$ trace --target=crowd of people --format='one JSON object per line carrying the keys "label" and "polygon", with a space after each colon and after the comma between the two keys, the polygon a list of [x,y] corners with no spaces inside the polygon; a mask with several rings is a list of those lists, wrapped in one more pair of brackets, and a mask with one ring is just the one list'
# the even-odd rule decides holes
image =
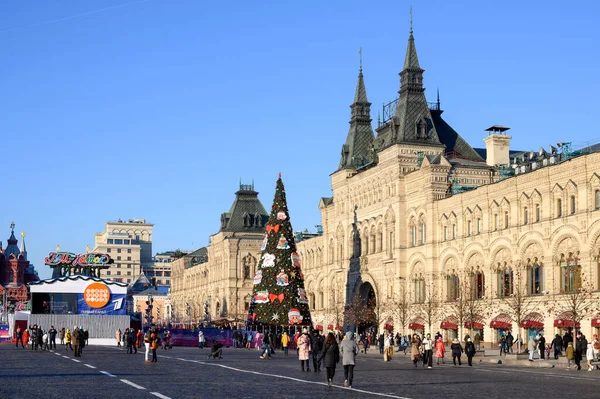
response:
{"label": "crowd of people", "polygon": [[88,331],[81,326],[75,326],[72,331],[68,328],[64,328],[57,330],[52,326],[49,330],[45,330],[40,326],[36,324],[23,331],[20,326],[15,329],[14,336],[16,348],[19,348],[19,343],[22,349],[29,346],[31,350],[38,350],[38,348],[42,351],[56,349],[56,341],[57,335],[60,340],[60,345],[64,345],[66,350],[72,351],[75,357],[81,357],[83,349],[88,343],[89,335]]}

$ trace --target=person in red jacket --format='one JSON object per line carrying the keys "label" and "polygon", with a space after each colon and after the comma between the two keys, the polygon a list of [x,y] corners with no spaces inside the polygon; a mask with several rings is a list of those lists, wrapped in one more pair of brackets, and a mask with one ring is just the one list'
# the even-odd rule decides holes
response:
{"label": "person in red jacket", "polygon": [[439,365],[441,358],[442,363],[445,364],[444,356],[445,352],[445,346],[443,341],[442,336],[439,336],[437,341],[435,345],[436,351],[437,364]]}
{"label": "person in red jacket", "polygon": [[136,344],[138,348],[142,348],[143,344],[143,340],[144,334],[141,329],[139,330],[138,331],[136,337]]}

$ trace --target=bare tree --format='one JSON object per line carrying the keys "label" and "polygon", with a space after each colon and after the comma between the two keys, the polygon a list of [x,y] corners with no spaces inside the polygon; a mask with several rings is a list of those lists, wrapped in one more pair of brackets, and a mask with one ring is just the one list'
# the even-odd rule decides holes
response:
{"label": "bare tree", "polygon": [[464,287],[465,291],[462,296],[464,297],[464,315],[465,322],[468,326],[470,336],[473,335],[474,324],[482,320],[488,308],[488,304],[482,290],[478,286],[473,274],[466,274],[464,279],[465,283]]}
{"label": "bare tree", "polygon": [[406,284],[402,282],[400,289],[397,295],[395,295],[393,299],[389,301],[388,307],[390,315],[400,323],[400,330],[404,336],[405,334],[405,329],[409,322],[412,310],[412,307],[410,302],[408,293],[406,288]]}
{"label": "bare tree", "polygon": [[459,279],[456,295],[457,293],[457,298],[448,298],[449,302],[448,301],[447,307],[449,314],[455,317],[458,323],[458,338],[462,337],[463,326],[467,318],[467,301],[471,294],[470,289],[470,284],[468,283],[468,279],[461,276]]}
{"label": "bare tree", "polygon": [[333,290],[329,304],[330,306],[328,307],[325,315],[327,320],[331,321],[335,324],[335,328],[343,325],[344,321],[345,302],[344,293],[343,287],[340,285],[336,285]]}
{"label": "bare tree", "polygon": [[[533,311],[535,307],[535,304],[532,297],[528,294],[522,271],[524,270],[518,265],[517,269],[514,273],[513,280],[512,294],[504,296],[502,296],[502,300],[505,305],[510,317],[517,325],[518,336],[516,337],[517,349],[517,353],[521,353],[521,340],[522,336],[521,331],[521,324],[527,315]],[[503,289],[504,287],[499,288]]]}
{"label": "bare tree", "polygon": [[564,318],[568,323],[566,324],[575,328],[580,325],[582,320],[591,314],[598,312],[599,308],[598,300],[594,295],[594,288],[593,284],[582,271],[580,266],[574,266],[576,269],[574,275],[575,277],[571,289],[562,288],[559,294],[554,295],[546,302],[548,313],[552,314],[556,317]]}
{"label": "bare tree", "polygon": [[438,321],[442,313],[442,308],[441,299],[439,293],[435,288],[434,278],[430,278],[427,288],[425,291],[425,297],[423,302],[419,304],[420,312],[425,320],[429,328],[429,332],[432,333],[432,327],[436,321]]}

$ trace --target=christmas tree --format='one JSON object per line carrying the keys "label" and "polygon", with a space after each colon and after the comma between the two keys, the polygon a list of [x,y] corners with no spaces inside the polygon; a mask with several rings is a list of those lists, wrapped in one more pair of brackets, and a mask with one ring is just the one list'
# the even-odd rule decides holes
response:
{"label": "christmas tree", "polygon": [[266,234],[261,246],[261,252],[257,270],[253,280],[253,293],[249,310],[247,322],[248,326],[255,325],[288,326],[293,325],[312,325],[312,323],[299,256],[296,251],[296,246],[288,210],[284,185],[280,174],[277,182],[275,195],[269,219],[266,228]]}

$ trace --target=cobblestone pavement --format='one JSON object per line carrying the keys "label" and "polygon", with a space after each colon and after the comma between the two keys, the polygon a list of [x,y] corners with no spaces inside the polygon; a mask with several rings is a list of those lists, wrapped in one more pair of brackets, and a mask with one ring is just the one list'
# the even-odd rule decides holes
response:
{"label": "cobblestone pavement", "polygon": [[86,347],[81,358],[73,358],[72,353],[59,346],[56,352],[45,352],[15,349],[11,344],[0,344],[0,357],[3,367],[0,377],[0,398],[62,398],[219,398],[270,398],[398,398],[415,399],[441,396],[448,398],[480,397],[493,398],[564,398],[567,393],[568,397],[585,398],[598,398],[600,394],[600,370],[594,372],[498,365],[481,362],[476,357],[473,368],[467,365],[453,366],[451,362],[438,366],[434,363],[433,369],[414,368],[408,355],[395,353],[392,362],[384,362],[378,353],[360,354],[357,359],[353,389],[343,388],[343,367],[337,366],[333,387],[327,387],[325,372],[303,372],[293,350],[286,358],[280,350],[270,359],[261,360],[256,349],[224,349],[223,359],[207,360],[208,349],[175,347],[171,350],[159,350],[158,363],[145,363],[142,350],[136,355],[128,355],[121,348],[97,346]]}

